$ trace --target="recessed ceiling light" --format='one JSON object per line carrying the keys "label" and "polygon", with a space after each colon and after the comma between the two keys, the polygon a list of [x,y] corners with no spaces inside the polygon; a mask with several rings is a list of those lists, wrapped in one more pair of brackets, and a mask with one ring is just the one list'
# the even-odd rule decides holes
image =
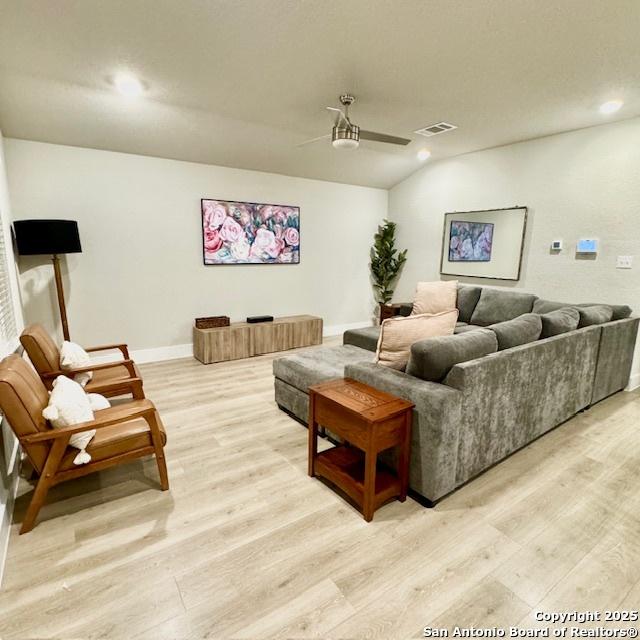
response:
{"label": "recessed ceiling light", "polygon": [[600,112],[604,114],[609,114],[617,112],[623,105],[625,103],[621,100],[612,100],[604,103],[600,106]]}
{"label": "recessed ceiling light", "polygon": [[143,92],[143,84],[134,76],[127,73],[118,73],[114,79],[114,85],[121,94],[127,97],[139,97]]}
{"label": "recessed ceiling light", "polygon": [[431,152],[427,149],[420,149],[417,153],[417,159],[421,161],[425,161],[431,156]]}

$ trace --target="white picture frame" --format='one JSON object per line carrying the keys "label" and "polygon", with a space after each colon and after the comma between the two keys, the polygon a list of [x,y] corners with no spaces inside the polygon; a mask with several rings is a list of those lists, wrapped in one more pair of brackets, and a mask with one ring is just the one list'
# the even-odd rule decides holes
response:
{"label": "white picture frame", "polygon": [[[516,281],[520,279],[526,230],[527,214],[527,207],[517,206],[513,207],[461,212],[446,212],[444,218],[442,248],[440,268],[441,275]],[[484,246],[476,251],[469,249],[461,254],[452,244],[458,242],[457,228],[473,228],[473,233],[481,234],[484,229],[491,230],[491,234],[483,234]],[[452,234],[452,223],[470,223],[454,225]],[[467,237],[467,244],[472,241]]]}

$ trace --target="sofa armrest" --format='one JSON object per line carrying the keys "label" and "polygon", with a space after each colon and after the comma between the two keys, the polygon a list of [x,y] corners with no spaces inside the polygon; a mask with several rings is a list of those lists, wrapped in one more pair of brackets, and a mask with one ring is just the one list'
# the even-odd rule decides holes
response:
{"label": "sofa armrest", "polygon": [[408,317],[407,316],[411,315],[413,308],[413,304],[414,303],[411,302],[407,303],[398,303],[400,306],[398,314],[398,316]]}
{"label": "sofa armrest", "polygon": [[462,395],[460,391],[435,382],[428,382],[402,372],[375,364],[353,364],[345,366],[345,377],[349,377],[391,394],[396,395],[414,403],[410,473],[410,487],[429,500],[434,501],[444,496],[455,488],[458,445],[460,434]]}

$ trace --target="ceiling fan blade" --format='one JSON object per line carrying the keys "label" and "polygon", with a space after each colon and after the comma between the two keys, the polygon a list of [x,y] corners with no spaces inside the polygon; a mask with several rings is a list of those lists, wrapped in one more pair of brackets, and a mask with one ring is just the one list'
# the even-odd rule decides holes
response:
{"label": "ceiling fan blade", "polygon": [[310,139],[296,145],[298,147],[304,146],[311,143],[318,141],[323,139],[330,138],[332,134],[327,134],[311,139]]}
{"label": "ceiling fan blade", "polygon": [[409,139],[403,138],[375,132],[360,129],[360,139],[392,144],[402,145],[404,146],[410,143],[412,141]]}
{"label": "ceiling fan blade", "polygon": [[350,128],[351,124],[344,111],[338,108],[327,106],[326,109],[333,112],[337,112],[335,124],[337,126],[341,119],[345,121]]}

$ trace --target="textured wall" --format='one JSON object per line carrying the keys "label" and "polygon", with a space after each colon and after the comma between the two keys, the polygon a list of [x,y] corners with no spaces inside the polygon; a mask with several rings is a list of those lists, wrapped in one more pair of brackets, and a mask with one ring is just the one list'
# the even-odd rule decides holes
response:
{"label": "textured wall", "polygon": [[[368,272],[368,253],[376,227],[387,212],[388,191],[284,176],[110,152],[15,140],[5,141],[14,219],[57,217],[78,220],[84,253],[66,256],[68,311],[72,339],[86,344],[125,339],[134,349],[160,347],[190,343],[194,317],[225,313],[235,320],[258,314],[283,315],[305,313],[320,315],[328,326],[367,322],[374,307]],[[200,197],[298,205],[301,209],[301,264],[295,265],[202,266]],[[27,321],[42,321],[51,328],[57,325],[55,291],[51,281],[52,268],[45,258],[21,258],[20,263],[23,303]]]}
{"label": "textured wall", "polygon": [[[530,207],[521,278],[517,283],[464,278],[460,280],[529,291],[550,299],[580,302],[597,301],[628,304],[640,315],[640,118],[630,120],[552,136],[433,162],[393,188],[389,198],[390,217],[399,223],[399,246],[409,248],[408,260],[395,295],[396,300],[410,299],[417,281],[438,279],[444,213],[522,205]],[[576,258],[575,241],[582,237],[597,237],[600,241],[600,251],[596,259]],[[635,255],[635,264],[632,270],[615,269],[616,255]],[[550,253],[550,242],[555,239],[564,239],[564,250],[558,255]],[[636,347],[635,375],[640,378],[640,363]]]}

